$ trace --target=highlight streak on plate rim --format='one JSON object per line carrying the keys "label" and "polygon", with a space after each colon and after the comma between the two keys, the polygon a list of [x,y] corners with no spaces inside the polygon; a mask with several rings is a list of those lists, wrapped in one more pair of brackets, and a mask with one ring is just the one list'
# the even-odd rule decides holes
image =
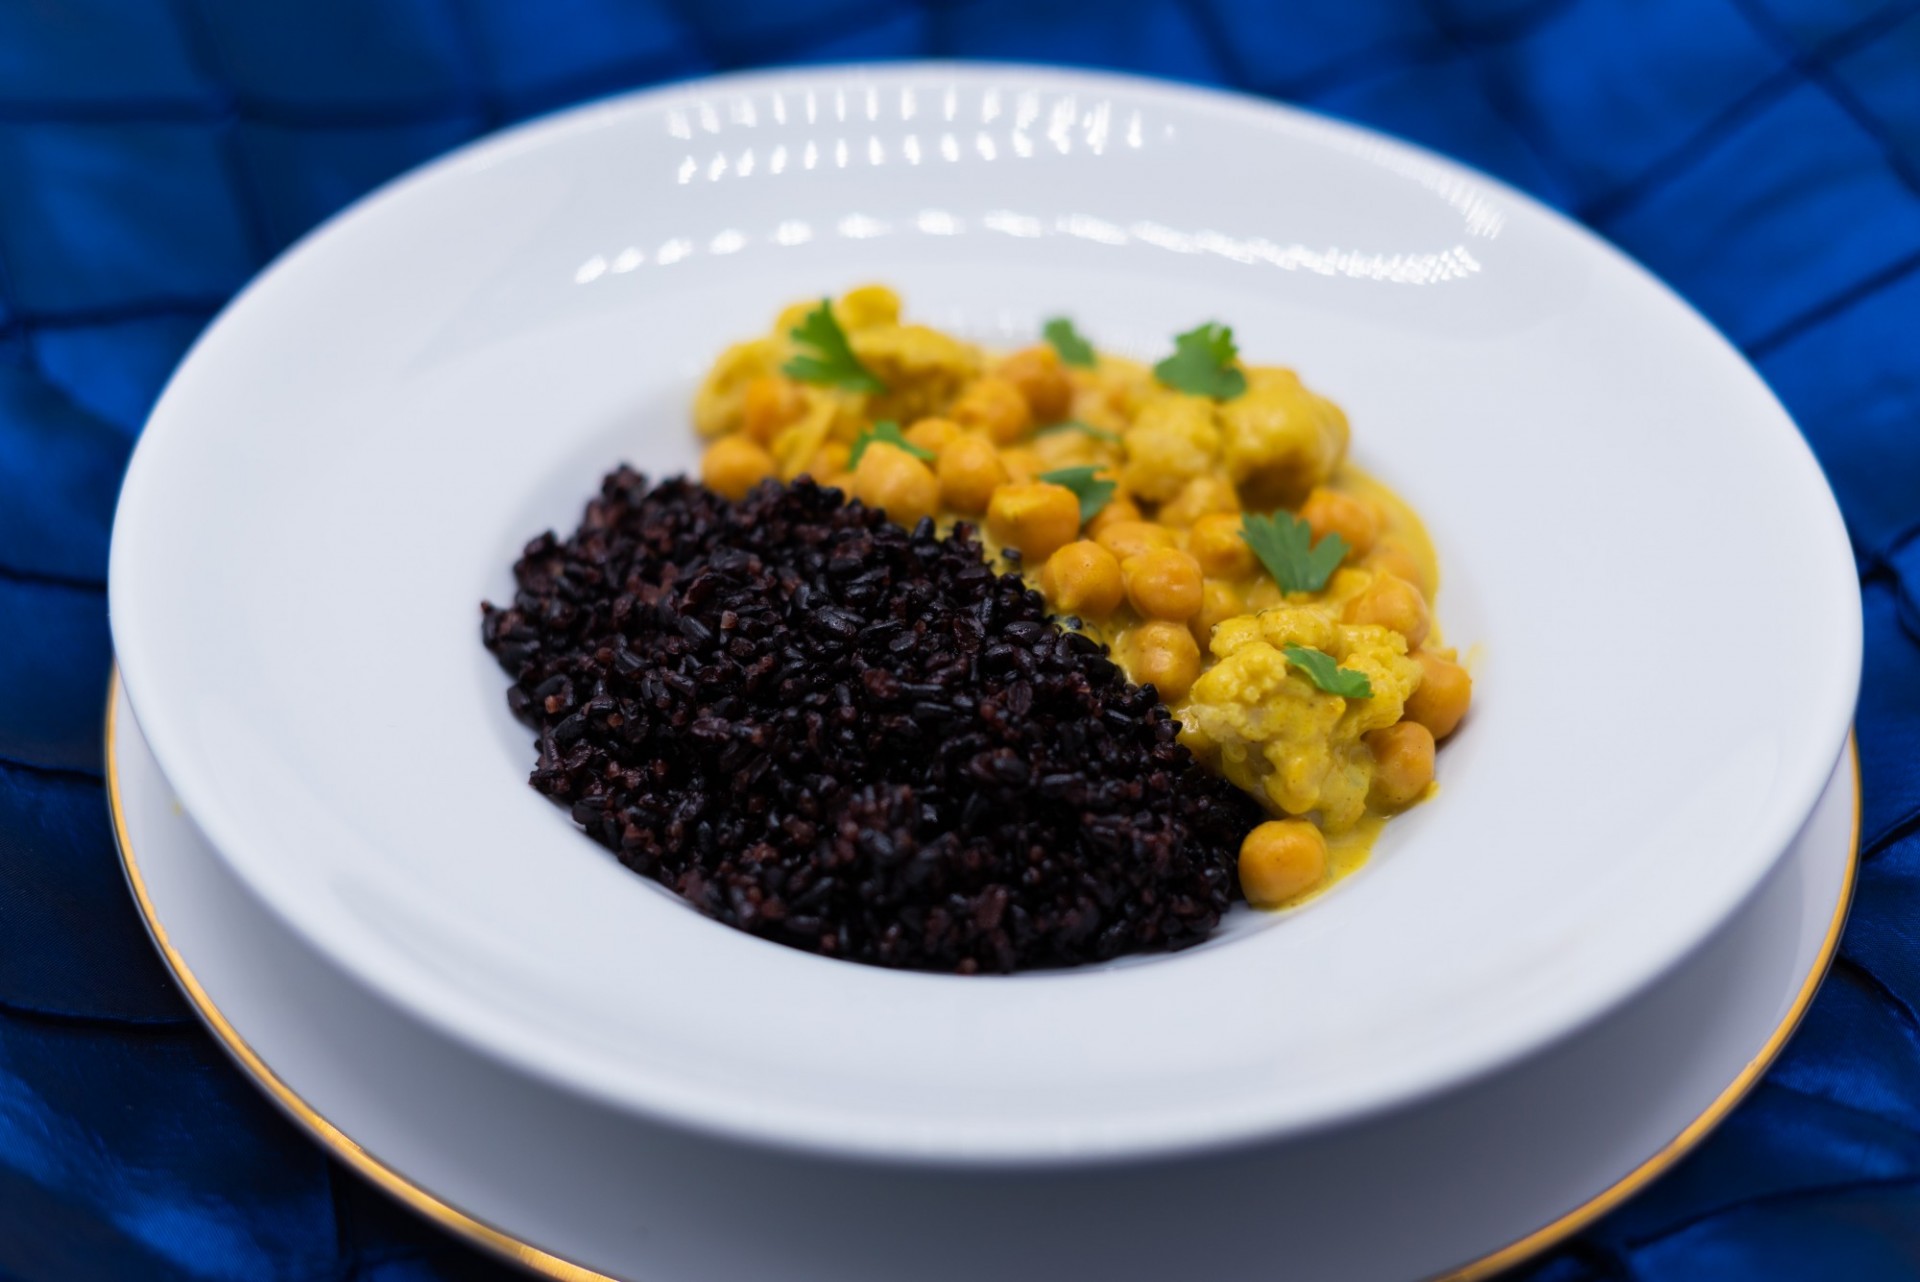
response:
{"label": "highlight streak on plate rim", "polygon": [[[105,729],[106,787],[117,852],[139,914],[164,963],[195,1012],[222,1048],[268,1097],[336,1159],[409,1208],[440,1227],[540,1275],[566,1282],[621,1282],[616,1277],[576,1264],[515,1236],[448,1203],[369,1152],[296,1093],[245,1040],[216,1005],[173,944],[150,899],[133,848],[121,801],[117,747],[120,677],[116,667],[109,687]],[[1436,1276],[1438,1282],[1479,1282],[1551,1248],[1632,1197],[1697,1147],[1749,1093],[1791,1039],[1830,969],[1850,910],[1859,869],[1862,804],[1858,738],[1849,731],[1846,748],[1852,764],[1854,801],[1849,853],[1834,914],[1814,961],[1784,1018],[1745,1067],[1687,1127],[1617,1182],[1541,1228],[1483,1257]]]}

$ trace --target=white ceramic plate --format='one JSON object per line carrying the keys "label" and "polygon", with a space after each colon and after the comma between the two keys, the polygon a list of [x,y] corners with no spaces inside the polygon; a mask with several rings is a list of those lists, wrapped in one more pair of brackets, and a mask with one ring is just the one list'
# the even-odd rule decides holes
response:
{"label": "white ceramic plate", "polygon": [[112,794],[123,856],[144,915],[196,1007],[247,1072],[338,1158],[437,1222],[566,1282],[590,1282],[573,1265],[651,1282],[777,1277],[785,1282],[929,1282],[1274,1278],[1303,1282],[1396,1282],[1462,1268],[1480,1278],[1550,1246],[1679,1161],[1760,1076],[1805,1008],[1839,938],[1857,845],[1858,796],[1851,760],[1843,759],[1807,825],[1759,890],[1711,940],[1642,995],[1575,1037],[1471,1086],[1355,1126],[1201,1158],[1024,1175],[962,1173],[787,1155],[679,1132],[558,1091],[463,1048],[365,992],[264,912],[196,832],[148,752],[121,695],[110,743]]}
{"label": "white ceramic plate", "polygon": [[[1242,99],[1118,78],[1039,70],[915,66],[787,73],[686,85],[564,115],[465,150],[376,194],[305,241],[243,294],[197,344],[149,421],[120,500],[110,584],[115,641],[141,721],[170,780],[240,878],[321,951],[405,1008],[504,1060],[623,1108],[776,1144],[940,1160],[1066,1160],[1187,1148],[1328,1125],[1483,1073],[1591,1020],[1672,966],[1755,888],[1810,810],[1843,741],[1856,691],[1860,640],[1854,568],[1839,517],[1810,453],[1776,402],[1731,348],[1657,283],[1592,237],[1482,176],[1372,134]],[[982,979],[885,972],[805,955],[716,926],[618,865],[523,783],[532,752],[477,637],[478,601],[507,594],[507,566],[528,534],[572,520],[603,469],[623,457],[659,475],[692,463],[688,394],[713,353],[787,302],[874,278],[899,285],[916,315],[998,341],[1031,337],[1040,317],[1067,310],[1102,344],[1147,354],[1203,318],[1233,322],[1249,359],[1291,363],[1350,412],[1360,456],[1427,516],[1447,574],[1438,607],[1452,640],[1482,648],[1474,717],[1443,755],[1441,796],[1392,826],[1370,867],[1304,910],[1281,919],[1242,913],[1207,947],[1093,970]]]}

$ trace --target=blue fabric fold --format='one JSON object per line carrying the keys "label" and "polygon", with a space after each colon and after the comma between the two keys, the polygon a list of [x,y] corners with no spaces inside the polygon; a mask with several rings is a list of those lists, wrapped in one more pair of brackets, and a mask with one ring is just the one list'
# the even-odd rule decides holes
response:
{"label": "blue fabric fold", "polygon": [[106,693],[105,672],[110,663],[111,650],[101,592],[94,587],[0,577],[0,619],[29,624],[11,629],[5,662],[0,664],[0,761],[95,774],[100,770],[101,713]]}
{"label": "blue fabric fold", "polygon": [[133,437],[67,399],[27,358],[22,338],[9,362],[6,345],[0,342],[0,496],[0,579],[56,585],[104,588],[113,507]]}
{"label": "blue fabric fold", "polygon": [[[1920,1279],[1920,165],[1920,0],[1268,0],[741,0],[710,7],[665,0],[12,0],[0,0],[0,1279],[495,1279],[508,1273],[343,1172],[269,1107],[193,1022],[153,954],[121,884],[100,791],[99,726],[108,667],[103,586],[112,503],[131,442],[171,368],[214,311],[273,254],[372,185],[486,130],[585,98],[712,70],[857,58],[981,56],[1106,66],[1269,94],[1400,133],[1485,169],[1584,219],[1662,275],[1747,351],[1805,431],[1838,492],[1862,572],[1867,627],[1866,686],[1859,716],[1867,858],[1839,966],[1779,1064],[1714,1136],[1645,1193],[1516,1275],[1544,1282],[1614,1279]],[[1763,644],[1766,610],[1791,607],[1784,582],[1780,602],[1756,602],[1747,643]]]}
{"label": "blue fabric fold", "polygon": [[0,1011],[45,1020],[98,1025],[186,1025],[192,1017],[177,990],[153,960],[152,946],[116,862],[96,857],[114,841],[96,776],[0,764],[0,978]]}

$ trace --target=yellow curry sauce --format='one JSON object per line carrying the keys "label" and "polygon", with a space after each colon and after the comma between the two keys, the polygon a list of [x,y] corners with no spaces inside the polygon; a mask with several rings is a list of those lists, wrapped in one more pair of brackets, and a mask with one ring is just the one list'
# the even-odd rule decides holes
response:
{"label": "yellow curry sauce", "polygon": [[[794,332],[819,304],[799,303],[781,312],[770,333],[726,349],[695,398],[695,425],[710,439],[701,479],[734,499],[762,480],[811,474],[910,525],[923,517],[976,522],[990,554],[1017,553],[1022,572],[1063,619],[1105,642],[1131,680],[1153,684],[1183,725],[1182,739],[1203,763],[1257,798],[1274,818],[1246,836],[1239,861],[1243,891],[1259,907],[1288,906],[1359,867],[1385,819],[1431,793],[1435,744],[1453,732],[1470,702],[1471,679],[1440,640],[1429,605],[1438,583],[1437,557],[1416,514],[1390,490],[1346,461],[1350,430],[1343,412],[1282,367],[1240,366],[1245,389],[1224,400],[1167,387],[1146,364],[1103,353],[1071,366],[1046,344],[999,356],[927,326],[901,323],[897,295],[869,285],[832,302],[832,317],[879,391],[805,382],[785,372],[799,349]],[[1318,590],[1285,592],[1245,537],[1244,517],[1289,512],[1319,541],[1338,533],[1346,553]],[[1305,647],[1366,678],[1369,698],[1330,693],[1295,662],[1287,647]],[[1082,491],[1060,479],[1102,481],[1083,511]]]}

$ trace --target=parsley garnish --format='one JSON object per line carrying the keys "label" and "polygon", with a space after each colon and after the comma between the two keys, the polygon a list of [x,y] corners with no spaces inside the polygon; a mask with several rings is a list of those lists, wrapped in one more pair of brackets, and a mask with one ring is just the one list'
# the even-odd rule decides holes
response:
{"label": "parsley garnish", "polygon": [[1286,645],[1283,650],[1289,661],[1304,672],[1316,687],[1325,692],[1347,698],[1371,698],[1372,692],[1370,680],[1364,672],[1340,667],[1332,657],[1317,649],[1296,645]]}
{"label": "parsley garnish", "polygon": [[869,445],[880,442],[891,445],[925,462],[931,462],[936,458],[934,453],[910,442],[903,436],[897,423],[890,420],[882,420],[875,423],[857,438],[850,452],[847,465],[849,469],[856,467]]}
{"label": "parsley garnish", "polygon": [[838,387],[855,392],[882,393],[886,386],[862,364],[832,312],[830,301],[823,298],[819,306],[807,314],[801,323],[789,332],[794,343],[812,351],[794,355],[782,368],[784,373],[797,380],[814,384]]}
{"label": "parsley garnish", "polygon": [[1089,465],[1063,468],[1039,474],[1037,480],[1062,486],[1074,492],[1080,501],[1080,518],[1083,525],[1099,512],[1112,497],[1117,487],[1115,481],[1094,479],[1103,468]]}
{"label": "parsley garnish", "polygon": [[1317,592],[1323,588],[1348,551],[1348,544],[1338,533],[1330,533],[1314,545],[1309,524],[1282,510],[1269,518],[1250,514],[1243,517],[1242,536],[1285,592]]}
{"label": "parsley garnish", "polygon": [[1234,363],[1238,354],[1230,327],[1208,322],[1175,337],[1175,353],[1155,365],[1153,371],[1158,381],[1177,390],[1222,400],[1238,397],[1247,390],[1245,374]]}
{"label": "parsley garnish", "polygon": [[1062,317],[1048,320],[1043,327],[1043,335],[1052,346],[1066,365],[1089,368],[1096,366],[1097,359],[1093,346],[1078,333],[1071,319]]}
{"label": "parsley garnish", "polygon": [[1117,445],[1122,444],[1122,438],[1115,433],[1078,420],[1068,420],[1043,428],[1033,434],[1037,437],[1053,435],[1067,431],[1076,431],[1110,444]]}

